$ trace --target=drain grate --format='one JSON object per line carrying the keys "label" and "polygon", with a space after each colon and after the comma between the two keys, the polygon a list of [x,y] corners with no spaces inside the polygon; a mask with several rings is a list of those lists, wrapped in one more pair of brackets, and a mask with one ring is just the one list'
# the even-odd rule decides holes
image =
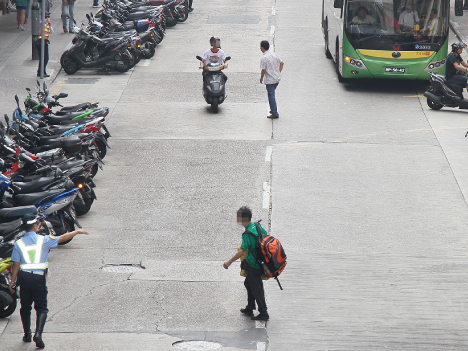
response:
{"label": "drain grate", "polygon": [[67,81],[68,84],[93,84],[97,82],[100,78],[68,78]]}
{"label": "drain grate", "polygon": [[101,268],[102,270],[106,272],[117,273],[131,273],[136,272],[142,270],[146,269],[145,268],[138,264],[117,264],[113,265],[106,265]]}
{"label": "drain grate", "polygon": [[172,344],[175,349],[186,350],[210,350],[219,349],[223,347],[223,345],[219,343],[215,342],[205,341],[179,341]]}

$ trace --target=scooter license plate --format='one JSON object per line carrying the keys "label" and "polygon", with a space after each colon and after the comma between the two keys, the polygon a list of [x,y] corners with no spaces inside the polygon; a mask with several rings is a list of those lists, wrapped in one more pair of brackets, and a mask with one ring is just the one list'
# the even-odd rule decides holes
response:
{"label": "scooter license plate", "polygon": [[386,67],[385,70],[386,73],[405,73],[405,68],[388,67]]}

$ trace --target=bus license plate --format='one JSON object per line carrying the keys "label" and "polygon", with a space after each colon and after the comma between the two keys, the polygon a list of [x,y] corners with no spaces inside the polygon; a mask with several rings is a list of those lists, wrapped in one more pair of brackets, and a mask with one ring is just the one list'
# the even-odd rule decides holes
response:
{"label": "bus license plate", "polygon": [[386,67],[385,70],[386,73],[405,73],[405,68]]}

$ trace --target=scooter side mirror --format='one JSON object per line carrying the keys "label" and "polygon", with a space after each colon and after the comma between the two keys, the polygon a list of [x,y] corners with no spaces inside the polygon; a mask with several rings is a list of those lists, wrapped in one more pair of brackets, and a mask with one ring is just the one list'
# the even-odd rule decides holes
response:
{"label": "scooter side mirror", "polygon": [[4,118],[6,122],[8,127],[9,127],[9,121],[10,123],[9,117],[6,113],[4,116]]}
{"label": "scooter side mirror", "polygon": [[204,60],[201,58],[203,57],[201,57],[197,55],[196,58],[200,61]]}
{"label": "scooter side mirror", "polygon": [[91,18],[89,14],[87,12],[86,17],[91,24]]}
{"label": "scooter side mirror", "polygon": [[31,91],[30,88],[26,88],[26,89],[29,93]]}
{"label": "scooter side mirror", "polygon": [[15,95],[15,99],[17,103],[19,103],[19,99],[18,95]]}
{"label": "scooter side mirror", "polygon": [[231,60],[231,56],[227,56],[225,60],[227,61]]}
{"label": "scooter side mirror", "polygon": [[57,97],[58,98],[64,98],[68,97],[68,93],[59,93]]}

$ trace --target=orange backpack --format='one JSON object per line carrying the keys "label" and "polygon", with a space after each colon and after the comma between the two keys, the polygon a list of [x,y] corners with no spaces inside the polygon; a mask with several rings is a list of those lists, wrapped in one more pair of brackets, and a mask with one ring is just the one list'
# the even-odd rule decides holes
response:
{"label": "orange backpack", "polygon": [[268,278],[274,278],[282,291],[283,289],[277,277],[282,273],[286,265],[286,259],[287,257],[283,248],[279,240],[268,234],[264,234],[258,221],[254,223],[258,232],[258,236],[249,231],[245,231],[244,234],[248,234],[254,236],[256,239],[256,246],[257,260],[264,270],[264,275]]}

